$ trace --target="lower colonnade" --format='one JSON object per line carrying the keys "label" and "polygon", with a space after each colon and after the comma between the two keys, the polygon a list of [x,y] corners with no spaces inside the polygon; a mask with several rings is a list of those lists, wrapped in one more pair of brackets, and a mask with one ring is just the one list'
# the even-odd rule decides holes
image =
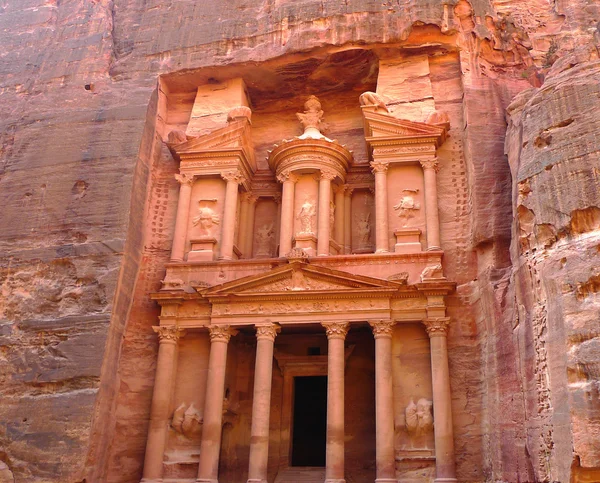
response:
{"label": "lower colonnade", "polygon": [[[228,346],[231,339],[239,331],[230,324],[208,325],[210,347],[199,463],[196,483],[219,483],[219,462],[223,420],[223,402]],[[446,317],[434,317],[421,320],[430,339],[432,389],[435,418],[434,426],[436,483],[456,482],[449,370],[448,366],[447,335],[450,319]],[[344,388],[346,357],[345,338],[355,321],[329,321],[321,323],[328,342],[327,365],[327,411],[325,483],[345,483],[345,439]],[[272,378],[275,340],[282,326],[267,319],[255,324],[256,348],[248,474],[247,483],[267,483]],[[366,320],[372,330],[375,344],[376,483],[397,483],[394,441],[394,423],[392,349],[392,338],[395,321],[388,319]],[[178,342],[185,332],[176,325],[162,325],[154,328],[159,340],[159,347],[150,423],[142,483],[163,481],[163,460],[170,418],[170,407],[176,368]]]}

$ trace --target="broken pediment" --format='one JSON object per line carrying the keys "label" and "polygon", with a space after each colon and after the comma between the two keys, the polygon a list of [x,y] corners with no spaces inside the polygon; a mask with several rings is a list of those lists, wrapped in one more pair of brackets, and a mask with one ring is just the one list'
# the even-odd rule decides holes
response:
{"label": "broken pediment", "polygon": [[346,294],[350,291],[359,292],[372,291],[393,293],[403,286],[400,283],[352,274],[302,262],[294,262],[281,266],[263,274],[246,277],[207,289],[198,291],[207,298],[215,298],[233,296],[245,297],[249,296],[274,295],[287,295],[313,292],[334,294],[342,292]]}

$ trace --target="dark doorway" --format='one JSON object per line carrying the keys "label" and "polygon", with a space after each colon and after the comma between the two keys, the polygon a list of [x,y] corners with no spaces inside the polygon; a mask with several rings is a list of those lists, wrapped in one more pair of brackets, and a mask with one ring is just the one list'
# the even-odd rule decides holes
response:
{"label": "dark doorway", "polygon": [[294,377],[294,405],[292,451],[292,466],[309,466],[316,467],[325,466],[326,434],[327,392],[327,376],[322,376]]}

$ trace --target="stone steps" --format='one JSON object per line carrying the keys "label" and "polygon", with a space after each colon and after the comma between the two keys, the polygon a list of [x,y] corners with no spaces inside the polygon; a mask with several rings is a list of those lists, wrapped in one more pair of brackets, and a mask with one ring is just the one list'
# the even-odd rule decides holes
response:
{"label": "stone steps", "polygon": [[274,483],[323,483],[325,479],[325,467],[289,467],[279,471]]}

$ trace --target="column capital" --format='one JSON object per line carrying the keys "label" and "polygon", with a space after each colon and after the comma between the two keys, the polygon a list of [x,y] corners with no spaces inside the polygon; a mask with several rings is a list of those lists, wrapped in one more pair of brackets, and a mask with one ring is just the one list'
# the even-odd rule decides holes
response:
{"label": "column capital", "polygon": [[349,185],[345,184],[347,185],[343,185],[344,187],[344,195],[347,197],[351,197],[355,189]]}
{"label": "column capital", "polygon": [[227,343],[229,342],[230,338],[238,333],[238,331],[232,328],[228,325],[217,325],[208,327],[210,340],[211,342],[220,341]]}
{"label": "column capital", "polygon": [[175,344],[178,342],[179,338],[185,335],[185,331],[177,326],[175,325],[169,325],[167,326],[153,326],[153,331],[158,334],[159,343],[171,343]]}
{"label": "column capital", "polygon": [[438,172],[440,168],[439,162],[438,162],[437,158],[432,158],[434,159],[423,159],[419,160],[419,162],[424,170],[432,169],[436,172]]}
{"label": "column capital", "polygon": [[255,324],[256,332],[256,336],[257,340],[266,339],[274,341],[278,332],[279,333],[281,329],[279,324],[268,322],[264,322],[266,323],[261,323]]}
{"label": "column capital", "polygon": [[281,204],[282,200],[282,195],[279,193],[272,195],[273,200],[277,205]]}
{"label": "column capital", "polygon": [[345,195],[345,190],[346,192],[347,186],[345,185],[338,185],[334,184],[333,186],[333,190],[336,195],[339,194]]}
{"label": "column capital", "polygon": [[192,185],[194,180],[194,176],[190,176],[186,174],[175,174],[174,176],[178,183],[182,185],[186,185],[190,186]]}
{"label": "column capital", "polygon": [[243,192],[245,193],[241,193],[241,201],[250,204],[255,204],[260,196],[254,194],[250,192]]}
{"label": "column capital", "polygon": [[449,327],[450,321],[450,317],[439,317],[437,318],[429,318],[422,321],[430,338],[435,337],[446,337]]}
{"label": "column capital", "polygon": [[320,172],[320,180],[327,180],[332,181],[337,175],[335,171],[334,170],[326,169],[321,169]]}
{"label": "column capital", "polygon": [[241,172],[237,169],[232,169],[234,170],[229,170],[221,172],[220,175],[225,181],[230,182],[230,181],[239,184],[243,182],[244,178]]}
{"label": "column capital", "polygon": [[283,184],[287,181],[291,181],[291,182],[295,183],[298,181],[298,177],[290,170],[285,170],[281,172],[276,176],[278,181]]}
{"label": "column capital", "polygon": [[328,339],[334,339],[336,338],[341,339],[345,339],[347,333],[349,329],[349,323],[345,322],[322,322],[321,325],[325,328],[326,334]]}
{"label": "column capital", "polygon": [[386,173],[389,166],[389,162],[385,161],[377,160],[378,161],[374,161],[370,162],[370,165],[374,174],[381,173]]}
{"label": "column capital", "polygon": [[378,320],[370,320],[369,323],[372,329],[375,339],[380,338],[391,338],[395,322],[391,320],[387,319],[382,319]]}

